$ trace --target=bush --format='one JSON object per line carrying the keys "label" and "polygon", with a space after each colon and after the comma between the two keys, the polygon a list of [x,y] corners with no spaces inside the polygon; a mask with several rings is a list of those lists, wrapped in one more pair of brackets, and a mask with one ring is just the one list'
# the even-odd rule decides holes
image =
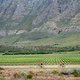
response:
{"label": "bush", "polygon": [[80,77],[80,70],[74,70],[72,74],[75,76],[73,77]]}
{"label": "bush", "polygon": [[53,72],[52,70],[52,74],[59,74],[59,72],[54,70]]}
{"label": "bush", "polygon": [[27,74],[25,73],[21,73],[21,77],[25,80],[27,80]]}
{"label": "bush", "polygon": [[26,77],[28,75],[25,73],[21,73],[22,78],[23,77]]}
{"label": "bush", "polygon": [[74,71],[70,70],[64,70],[60,72],[60,74],[67,75],[73,74],[71,73]]}
{"label": "bush", "polygon": [[27,73],[21,73],[21,77],[25,79],[23,80],[31,79],[32,79],[32,78],[34,74],[32,71],[29,71],[28,75]]}
{"label": "bush", "polygon": [[16,73],[12,76],[15,78],[21,78],[21,75],[18,73]]}
{"label": "bush", "polygon": [[0,70],[4,70],[4,68],[0,67]]}
{"label": "bush", "polygon": [[27,77],[27,79],[32,79],[33,75],[32,74],[28,74]]}
{"label": "bush", "polygon": [[33,71],[29,71],[29,74],[34,75],[35,73]]}

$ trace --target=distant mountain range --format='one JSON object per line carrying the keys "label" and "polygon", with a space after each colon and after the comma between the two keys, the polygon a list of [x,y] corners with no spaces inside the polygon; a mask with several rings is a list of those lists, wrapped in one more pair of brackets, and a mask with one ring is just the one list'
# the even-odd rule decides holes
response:
{"label": "distant mountain range", "polygon": [[80,0],[0,0],[0,44],[21,45],[25,45],[26,42],[26,45],[51,45],[58,44],[58,46],[61,42],[64,46],[64,43],[67,47],[67,44],[72,45],[79,45],[80,43],[80,10]]}

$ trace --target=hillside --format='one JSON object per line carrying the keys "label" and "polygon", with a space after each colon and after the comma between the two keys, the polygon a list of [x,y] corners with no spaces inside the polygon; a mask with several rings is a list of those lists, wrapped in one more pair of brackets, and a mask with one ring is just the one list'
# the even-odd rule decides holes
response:
{"label": "hillside", "polygon": [[80,45],[80,12],[80,1],[78,0],[0,0],[0,44],[12,45],[23,45],[24,47],[25,43],[27,45],[53,45],[58,44],[58,46],[65,46]]}

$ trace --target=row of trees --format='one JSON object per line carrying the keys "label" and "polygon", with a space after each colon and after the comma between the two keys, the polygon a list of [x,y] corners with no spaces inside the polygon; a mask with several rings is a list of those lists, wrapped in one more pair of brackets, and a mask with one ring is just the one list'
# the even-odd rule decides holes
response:
{"label": "row of trees", "polygon": [[50,52],[50,54],[54,52],[61,52],[74,51],[80,51],[80,46],[79,45],[75,46],[71,47],[73,46],[63,47],[56,47],[48,45],[49,46],[29,46],[25,47],[17,46],[10,46],[0,45],[0,53],[9,54],[16,54],[14,55],[18,54],[16,55],[21,54],[49,54]]}

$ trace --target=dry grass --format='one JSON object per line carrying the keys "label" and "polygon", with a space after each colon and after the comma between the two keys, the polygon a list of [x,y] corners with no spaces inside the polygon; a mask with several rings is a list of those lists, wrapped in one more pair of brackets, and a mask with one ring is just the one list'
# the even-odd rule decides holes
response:
{"label": "dry grass", "polygon": [[3,69],[5,70],[0,70],[0,80],[80,80],[80,77],[75,77],[72,75],[59,75],[59,72],[55,70],[51,71],[47,71],[46,69],[46,71],[42,70],[39,70],[35,72],[33,71],[29,71],[26,69]]}

